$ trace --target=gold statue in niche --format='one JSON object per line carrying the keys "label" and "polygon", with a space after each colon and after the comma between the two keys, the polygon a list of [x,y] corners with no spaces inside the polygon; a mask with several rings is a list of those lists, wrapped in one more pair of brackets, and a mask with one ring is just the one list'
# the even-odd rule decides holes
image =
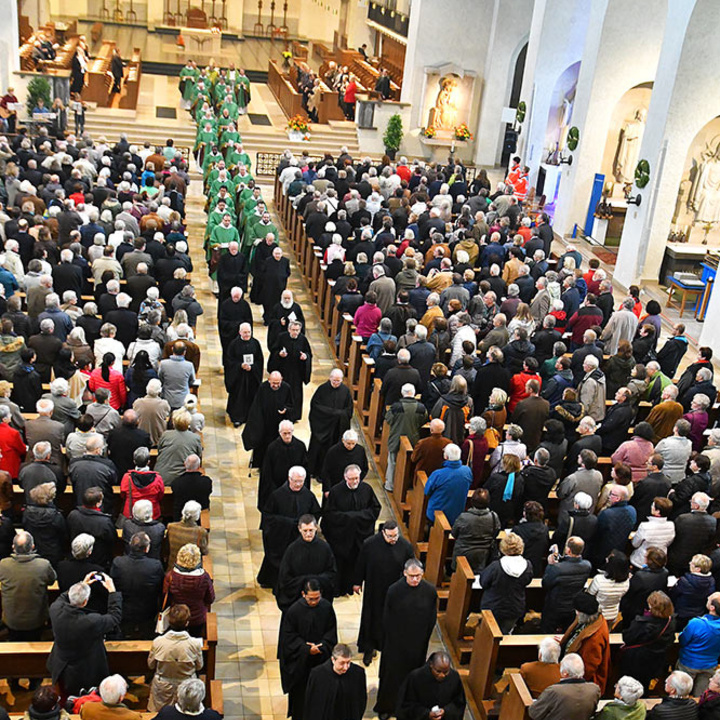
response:
{"label": "gold statue in niche", "polygon": [[443,76],[439,81],[440,89],[434,106],[429,113],[428,127],[432,127],[437,130],[444,129],[453,129],[457,124],[458,78],[454,75]]}

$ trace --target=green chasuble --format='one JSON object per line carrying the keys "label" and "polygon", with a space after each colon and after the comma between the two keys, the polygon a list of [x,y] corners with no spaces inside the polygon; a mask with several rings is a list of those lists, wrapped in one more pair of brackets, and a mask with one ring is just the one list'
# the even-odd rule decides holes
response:
{"label": "green chasuble", "polygon": [[245,109],[249,103],[251,99],[250,82],[246,75],[238,76],[237,83],[237,101],[238,105],[241,109]]}
{"label": "green chasuble", "polygon": [[180,72],[180,81],[182,84],[183,99],[187,101],[192,101],[194,97],[195,84],[200,72],[195,68],[184,66]]}

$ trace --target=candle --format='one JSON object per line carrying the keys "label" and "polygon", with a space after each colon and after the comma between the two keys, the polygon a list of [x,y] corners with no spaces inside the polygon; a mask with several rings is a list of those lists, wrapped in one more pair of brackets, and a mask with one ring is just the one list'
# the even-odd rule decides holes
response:
{"label": "candle", "polygon": [[455,151],[455,140],[453,139],[451,146],[451,152],[454,153]]}

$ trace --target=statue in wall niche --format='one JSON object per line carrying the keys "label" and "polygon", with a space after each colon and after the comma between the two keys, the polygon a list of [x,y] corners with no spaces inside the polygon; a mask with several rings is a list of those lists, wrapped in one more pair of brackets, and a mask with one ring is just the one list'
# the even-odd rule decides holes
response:
{"label": "statue in wall niche", "polygon": [[645,127],[645,110],[639,108],[635,113],[634,118],[625,122],[619,134],[618,145],[613,166],[613,172],[615,177],[619,182],[632,183],[634,179],[634,174],[638,159],[639,152]]}
{"label": "statue in wall niche", "polygon": [[449,75],[442,77],[439,81],[440,89],[434,106],[429,113],[428,127],[432,127],[437,130],[444,129],[452,130],[456,127],[458,112],[457,106],[458,98],[458,78],[454,75]]}
{"label": "statue in wall niche", "polygon": [[695,211],[694,223],[715,223],[720,222],[720,142],[715,147],[707,146],[700,159],[695,181],[691,187],[688,207]]}
{"label": "statue in wall niche", "polygon": [[[563,97],[559,110],[559,122],[558,126],[559,130],[558,141],[556,148],[558,155],[565,149],[571,122],[576,88],[574,86],[569,93]],[[558,164],[558,162],[554,162],[551,164]]]}

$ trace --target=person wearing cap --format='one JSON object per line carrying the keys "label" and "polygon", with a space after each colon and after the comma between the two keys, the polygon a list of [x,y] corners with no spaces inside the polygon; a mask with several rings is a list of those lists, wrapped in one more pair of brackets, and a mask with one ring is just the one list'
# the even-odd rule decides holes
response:
{"label": "person wearing cap", "polygon": [[600,612],[598,601],[596,597],[583,591],[576,594],[573,602],[576,618],[559,641],[565,654],[576,653],[582,658],[585,666],[585,680],[596,683],[604,695],[610,672],[610,648],[609,629],[606,621]]}

